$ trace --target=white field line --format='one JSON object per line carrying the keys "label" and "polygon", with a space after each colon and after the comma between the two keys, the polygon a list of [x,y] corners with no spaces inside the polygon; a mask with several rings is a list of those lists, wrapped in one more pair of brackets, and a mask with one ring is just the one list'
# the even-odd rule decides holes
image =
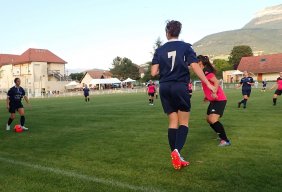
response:
{"label": "white field line", "polygon": [[98,183],[106,185],[110,185],[116,187],[133,190],[133,191],[152,192],[163,192],[164,190],[155,189],[155,188],[137,186],[112,180],[100,178],[94,176],[90,176],[77,173],[72,171],[68,171],[56,168],[43,166],[36,164],[29,163],[21,161],[13,160],[8,158],[2,157],[0,157],[0,161],[11,164],[18,165],[46,172],[54,173],[56,174],[65,176],[70,177],[81,180],[86,181]]}

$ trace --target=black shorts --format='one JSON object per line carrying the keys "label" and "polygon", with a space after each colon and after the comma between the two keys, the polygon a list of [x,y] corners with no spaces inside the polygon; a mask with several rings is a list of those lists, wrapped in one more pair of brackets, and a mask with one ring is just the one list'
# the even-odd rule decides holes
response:
{"label": "black shorts", "polygon": [[164,112],[167,114],[174,112],[182,111],[186,112],[190,112],[191,105],[190,102],[190,97],[187,86],[187,83],[177,82],[168,82],[164,83],[160,83],[160,96]]}
{"label": "black shorts", "polygon": [[17,109],[24,108],[22,104],[23,103],[18,103],[16,104],[10,104],[9,107],[9,113],[15,113],[17,111],[19,110]]}
{"label": "black shorts", "polygon": [[222,117],[224,112],[224,110],[227,102],[226,100],[224,101],[214,101],[210,102],[210,103],[207,110],[207,115],[213,114],[217,114],[221,116],[219,117]]}
{"label": "black shorts", "polygon": [[148,93],[148,96],[154,97],[155,93]]}
{"label": "black shorts", "polygon": [[90,95],[88,94],[84,94],[85,97],[88,97]]}
{"label": "black shorts", "polygon": [[251,94],[251,89],[242,89],[242,93],[243,97],[245,95],[247,95],[249,98]]}
{"label": "black shorts", "polygon": [[280,96],[282,94],[282,90],[276,89],[275,94]]}

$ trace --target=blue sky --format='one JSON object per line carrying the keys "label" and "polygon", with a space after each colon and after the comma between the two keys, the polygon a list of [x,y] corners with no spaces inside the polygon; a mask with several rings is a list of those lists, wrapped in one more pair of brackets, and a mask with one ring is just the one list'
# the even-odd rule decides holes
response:
{"label": "blue sky", "polygon": [[224,0],[199,0],[195,1],[187,0],[154,0],[82,0],[78,1],[64,0],[8,0],[0,0],[0,8],[1,6],[0,19],[1,26],[0,35],[0,53],[20,54],[29,48],[39,48],[48,49],[56,54],[68,62],[67,69],[86,69],[97,68],[108,69],[111,65],[112,61],[116,56],[127,57],[137,64],[141,64],[151,60],[151,53],[154,41],[160,36],[162,40],[166,41],[164,31],[165,21],[173,19],[181,21],[183,25],[182,32],[180,38],[188,42],[193,43],[210,34],[228,30],[238,29],[242,27],[253,18],[256,12],[266,7],[281,4],[281,0],[234,0],[230,1]]}

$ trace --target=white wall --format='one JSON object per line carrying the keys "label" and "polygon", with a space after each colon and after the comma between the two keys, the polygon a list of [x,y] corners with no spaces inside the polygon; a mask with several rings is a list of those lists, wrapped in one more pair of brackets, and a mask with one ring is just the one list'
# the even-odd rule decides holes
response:
{"label": "white wall", "polygon": [[87,84],[89,87],[89,84],[92,79],[92,77],[88,74],[90,73],[86,73],[86,74],[83,79],[82,78],[81,84]]}
{"label": "white wall", "polygon": [[65,73],[65,64],[59,64],[51,63],[47,65],[47,70],[53,71],[57,71],[61,73],[60,74],[64,75]]}
{"label": "white wall", "polygon": [[13,86],[14,85],[14,81],[13,83],[15,77],[13,76],[12,72],[13,70],[12,65],[5,65],[0,68],[0,89],[5,90],[6,90]]}
{"label": "white wall", "polygon": [[48,69],[59,71],[64,76],[64,64],[47,64],[47,62],[31,62],[33,63],[28,63],[13,65],[5,65],[0,68],[0,89],[7,90],[14,85],[14,79],[17,77],[21,79],[21,84],[23,88],[27,89],[29,94],[37,95],[41,93],[43,87],[47,92],[47,89],[54,90],[64,91],[64,86],[69,82],[58,81],[56,78],[50,77],[51,83],[48,79]]}

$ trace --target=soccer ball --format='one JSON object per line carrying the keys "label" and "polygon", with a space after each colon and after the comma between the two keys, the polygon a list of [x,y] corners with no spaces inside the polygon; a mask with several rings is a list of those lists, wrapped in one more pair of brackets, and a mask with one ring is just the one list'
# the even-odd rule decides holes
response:
{"label": "soccer ball", "polygon": [[19,125],[15,125],[14,130],[15,132],[19,133],[23,131],[22,127]]}

